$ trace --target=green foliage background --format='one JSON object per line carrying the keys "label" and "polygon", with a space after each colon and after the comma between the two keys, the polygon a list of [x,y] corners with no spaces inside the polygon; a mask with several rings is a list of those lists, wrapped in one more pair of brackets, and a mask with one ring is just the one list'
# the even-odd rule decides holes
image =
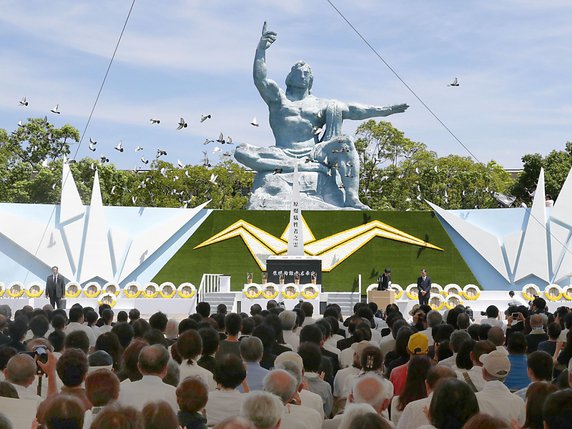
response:
{"label": "green foliage background", "polygon": [[[386,266],[391,267],[393,275],[392,280],[403,287],[415,282],[421,268],[426,267],[434,282],[444,285],[454,282],[463,286],[469,283],[478,284],[465,262],[432,212],[401,212],[375,211],[365,213],[354,211],[305,211],[303,215],[317,240],[376,219],[444,249],[443,252],[410,245],[376,237],[331,271],[323,274],[323,286],[326,291],[350,291],[357,286],[357,275],[362,274],[362,291],[378,277]],[[277,237],[281,236],[289,221],[289,211],[220,211],[213,212],[195,233],[154,278],[155,282],[171,281],[177,284],[190,280],[198,287],[203,273],[218,273],[230,275],[232,290],[241,290],[248,272],[254,272],[254,282],[260,282],[262,273],[242,239],[237,237],[198,249],[194,247],[241,219],[258,227]]]}

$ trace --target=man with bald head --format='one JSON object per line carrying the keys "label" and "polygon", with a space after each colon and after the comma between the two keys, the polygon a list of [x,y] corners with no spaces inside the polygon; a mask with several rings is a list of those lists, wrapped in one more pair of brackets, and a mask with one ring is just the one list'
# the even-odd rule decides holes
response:
{"label": "man with bald head", "polygon": [[495,346],[497,350],[507,355],[508,355],[508,350],[504,347],[505,341],[505,336],[504,332],[501,327],[496,326],[492,326],[489,330],[487,334],[487,339],[492,342]]}
{"label": "man with bald head", "polygon": [[176,388],[163,382],[168,370],[169,354],[166,348],[162,345],[157,344],[144,347],[139,354],[138,361],[138,368],[143,377],[138,381],[122,383],[119,396],[118,402],[125,406],[131,406],[141,411],[146,403],[152,401],[163,400],[169,403],[176,414],[178,410],[178,406],[176,392]]}
{"label": "man with bald head", "polygon": [[276,369],[271,371],[264,377],[263,384],[264,391],[271,393],[279,397],[284,405],[284,413],[280,425],[280,429],[320,429],[322,426],[322,419],[318,412],[312,409],[302,406],[293,404],[292,402],[298,387],[296,380],[291,374],[284,370]]}
{"label": "man with bald head", "polygon": [[26,354],[15,354],[8,362],[4,371],[5,380],[10,383],[16,390],[20,399],[34,399],[38,401],[41,400],[39,396],[29,388],[34,383],[37,367],[35,360],[30,356]]}
{"label": "man with bald head", "polygon": [[429,409],[433,394],[437,386],[441,381],[452,378],[456,378],[455,372],[450,368],[446,366],[435,365],[429,369],[425,383],[428,396],[424,398],[411,402],[404,408],[398,423],[395,429],[402,429],[417,428],[426,425],[430,425],[428,418],[423,409]]}

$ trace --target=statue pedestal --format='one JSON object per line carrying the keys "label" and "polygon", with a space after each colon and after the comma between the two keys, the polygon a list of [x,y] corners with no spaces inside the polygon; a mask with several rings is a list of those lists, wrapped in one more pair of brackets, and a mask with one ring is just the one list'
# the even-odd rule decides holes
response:
{"label": "statue pedestal", "polygon": [[[273,172],[258,172],[255,177],[248,207],[249,210],[290,210],[291,206],[292,195],[293,173],[274,174]],[[300,194],[300,204],[302,210],[337,210],[344,209],[344,193],[338,186],[335,177],[316,172],[299,172]]]}

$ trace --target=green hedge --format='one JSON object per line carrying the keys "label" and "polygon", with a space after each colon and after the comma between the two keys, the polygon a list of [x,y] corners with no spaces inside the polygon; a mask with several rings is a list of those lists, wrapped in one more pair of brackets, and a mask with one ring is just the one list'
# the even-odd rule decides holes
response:
{"label": "green hedge", "polygon": [[[416,281],[421,267],[426,267],[433,281],[444,286],[449,283],[456,283],[462,286],[469,283],[478,283],[438,220],[432,212],[397,212],[375,211],[368,212],[348,211],[307,211],[302,213],[317,240],[376,219],[445,250],[438,251],[376,237],[331,271],[323,274],[323,287],[325,291],[350,291],[357,286],[357,276],[361,273],[363,288],[375,281],[385,267],[392,267],[392,281],[404,287]],[[241,219],[252,224],[277,237],[281,235],[289,222],[289,212],[285,211],[213,211],[201,226],[154,278],[157,283],[171,281],[178,284],[189,280],[198,287],[203,273],[223,273],[231,276],[231,286],[233,290],[241,290],[248,272],[254,272],[254,282],[260,282],[262,273],[242,239],[237,237],[194,250],[194,247]]]}

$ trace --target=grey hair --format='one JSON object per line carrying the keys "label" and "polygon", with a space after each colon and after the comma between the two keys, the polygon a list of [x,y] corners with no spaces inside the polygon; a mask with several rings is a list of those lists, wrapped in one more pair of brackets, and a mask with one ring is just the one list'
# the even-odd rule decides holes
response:
{"label": "grey hair", "polygon": [[450,344],[452,348],[452,349],[455,353],[458,352],[463,342],[472,340],[471,339],[471,337],[466,331],[462,330],[455,330],[451,335],[450,340]]}
{"label": "grey hair", "polygon": [[443,319],[441,313],[435,310],[431,310],[427,315],[427,320],[428,326],[432,328],[441,324]]}
{"label": "grey hair", "polygon": [[371,405],[361,403],[363,404],[350,404],[344,409],[343,416],[337,429],[350,429],[353,420],[360,416],[371,413],[376,413],[375,409]]}
{"label": "grey hair", "polygon": [[258,362],[261,360],[263,353],[263,345],[261,340],[257,337],[252,336],[248,336],[242,338],[240,342],[239,347],[240,354],[243,360],[247,362]]}
{"label": "grey hair", "polygon": [[277,364],[275,368],[278,369],[282,369],[286,371],[295,378],[296,381],[298,386],[302,383],[303,376],[300,368],[296,363],[289,361],[284,361]]}
{"label": "grey hair", "polygon": [[286,311],[282,311],[279,315],[279,318],[282,324],[282,329],[285,330],[293,330],[296,325],[297,318],[297,314],[293,311],[289,310],[284,310]]}
{"label": "grey hair", "polygon": [[284,411],[284,406],[280,399],[275,395],[267,392],[259,391],[254,391],[247,394],[241,405],[240,415],[253,422],[257,429],[274,429],[281,418]]}
{"label": "grey hair", "polygon": [[35,376],[37,367],[36,363],[32,357],[26,354],[17,354],[10,358],[6,366],[6,379],[14,384],[21,385],[23,383],[28,381]]}
{"label": "grey hair", "polygon": [[380,376],[373,374],[369,374],[359,377],[354,380],[352,388],[353,402],[356,403],[368,404],[377,409],[381,406],[386,399],[391,399],[390,393],[384,387],[384,383]]}
{"label": "grey hair", "polygon": [[276,369],[269,372],[263,379],[263,390],[274,394],[277,396],[285,403],[289,401],[295,393],[298,387],[295,379],[291,374],[284,370]]}
{"label": "grey hair", "polygon": [[11,422],[4,414],[0,413],[0,428],[5,429],[12,429],[13,427],[12,423]]}

